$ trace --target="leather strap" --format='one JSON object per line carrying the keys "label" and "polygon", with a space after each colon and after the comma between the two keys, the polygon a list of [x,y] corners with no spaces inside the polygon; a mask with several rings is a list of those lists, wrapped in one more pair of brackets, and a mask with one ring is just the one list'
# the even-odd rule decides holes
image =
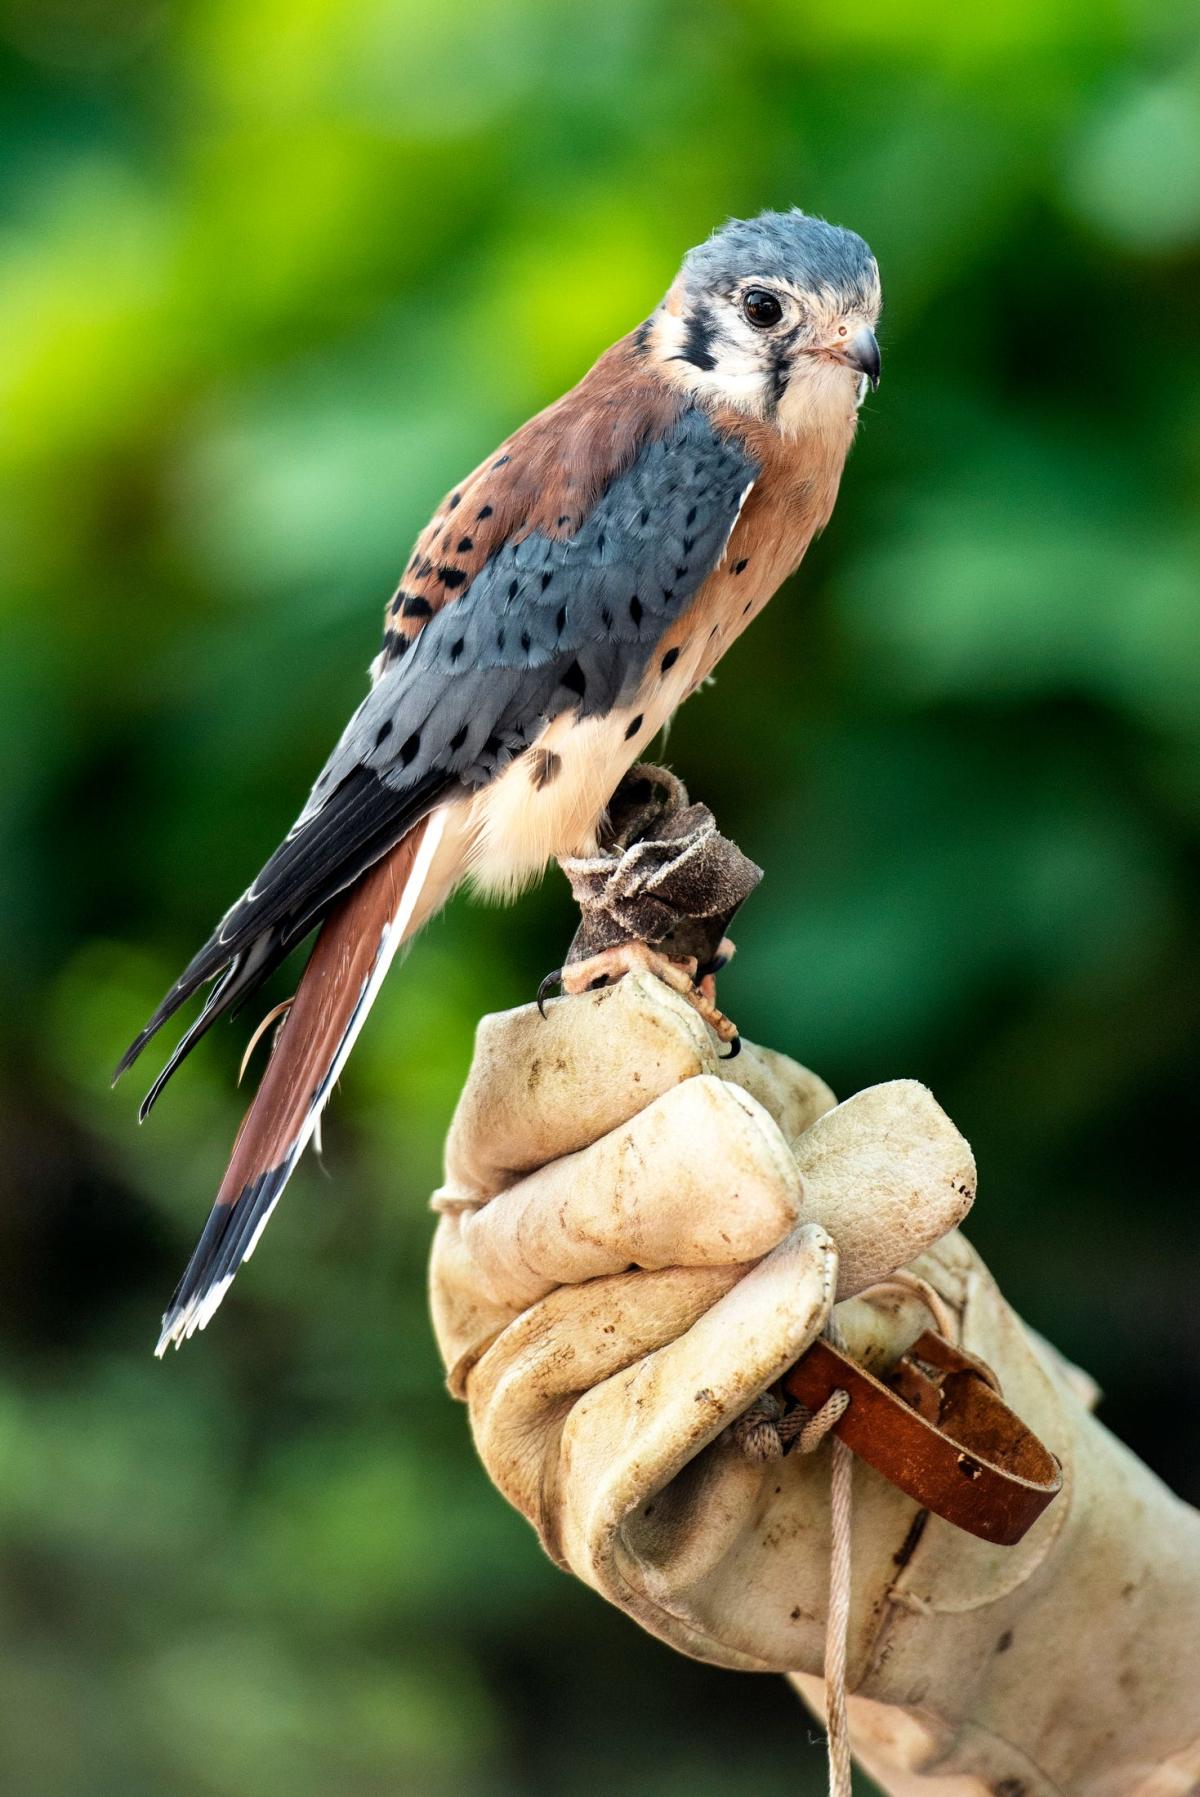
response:
{"label": "leather strap", "polygon": [[832,1430],[847,1446],[924,1507],[975,1536],[1000,1545],[1015,1545],[1062,1488],[1061,1466],[1055,1457],[1003,1402],[995,1375],[980,1361],[955,1348],[932,1330],[925,1332],[881,1380],[820,1338],[784,1378],[783,1391],[815,1413],[836,1389],[846,1390],[851,1402]]}

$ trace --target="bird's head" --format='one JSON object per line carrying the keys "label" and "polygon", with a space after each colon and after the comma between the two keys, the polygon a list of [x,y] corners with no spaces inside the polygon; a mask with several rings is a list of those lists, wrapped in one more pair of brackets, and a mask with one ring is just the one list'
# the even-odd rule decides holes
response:
{"label": "bird's head", "polygon": [[751,416],[772,422],[789,437],[841,421],[879,381],[880,352],[874,331],[882,304],[878,268],[869,247],[859,235],[793,209],[726,224],[686,256],[679,274],[651,322],[650,341],[670,378],[711,402],[728,404]]}

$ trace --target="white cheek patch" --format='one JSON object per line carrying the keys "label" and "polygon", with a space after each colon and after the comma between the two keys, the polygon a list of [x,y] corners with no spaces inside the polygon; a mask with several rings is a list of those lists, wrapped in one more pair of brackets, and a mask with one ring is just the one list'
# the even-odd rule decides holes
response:
{"label": "white cheek patch", "polygon": [[710,350],[718,366],[703,370],[688,360],[685,352],[689,332],[686,319],[664,312],[657,335],[657,348],[666,362],[675,366],[691,390],[715,402],[727,403],[752,416],[762,417],[765,409],[766,374],[755,346],[747,345],[728,329],[720,317],[715,317]]}

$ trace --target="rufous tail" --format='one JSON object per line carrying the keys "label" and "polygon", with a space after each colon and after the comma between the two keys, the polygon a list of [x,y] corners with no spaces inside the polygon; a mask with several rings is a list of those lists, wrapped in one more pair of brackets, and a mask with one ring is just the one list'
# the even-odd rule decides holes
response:
{"label": "rufous tail", "polygon": [[421,821],[337,900],[324,922],[294,998],[276,1036],[268,1066],[239,1131],[213,1210],[164,1316],[157,1355],[203,1328],[217,1309],[239,1266],[250,1256],[299,1159],[318,1126],[321,1114],[397,950],[412,932],[416,910],[443,832],[445,813],[439,809]]}

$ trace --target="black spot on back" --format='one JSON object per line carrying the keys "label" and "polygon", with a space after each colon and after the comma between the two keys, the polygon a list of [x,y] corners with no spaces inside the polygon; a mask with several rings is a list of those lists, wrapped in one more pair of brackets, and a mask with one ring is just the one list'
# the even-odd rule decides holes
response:
{"label": "black spot on back", "polygon": [[676,646],[667,651],[662,658],[661,663],[661,671],[664,673],[673,667],[679,656],[680,650],[678,646]]}
{"label": "black spot on back", "polygon": [[416,757],[420,750],[421,739],[420,732],[414,732],[401,747],[400,754],[400,761],[403,766],[408,766]]}
{"label": "black spot on back", "polygon": [[432,607],[426,599],[419,595],[405,595],[402,610],[405,618],[425,618],[432,615]]}
{"label": "black spot on back", "polygon": [[644,722],[644,714],[637,714],[631,721],[625,732],[625,740],[628,741],[634,739],[640,731]]}

